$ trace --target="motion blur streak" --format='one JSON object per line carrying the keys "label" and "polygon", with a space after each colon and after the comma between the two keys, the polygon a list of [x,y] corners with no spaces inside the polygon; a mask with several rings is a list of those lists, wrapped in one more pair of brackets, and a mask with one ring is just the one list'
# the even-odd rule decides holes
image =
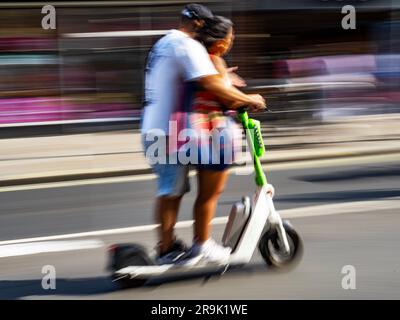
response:
{"label": "motion blur streak", "polygon": [[[1,5],[0,22],[1,31],[0,40],[0,124],[35,123],[39,122],[100,119],[118,124],[120,118],[128,118],[138,122],[141,108],[144,60],[152,44],[169,29],[175,27],[182,4],[161,1],[144,3],[134,1],[110,2],[62,3],[57,6],[57,29],[43,30],[40,23],[42,16],[38,5]],[[293,114],[279,115],[279,119],[292,117],[315,121],[328,120],[338,116],[396,111],[398,107],[400,60],[398,42],[400,31],[399,13],[394,1],[368,1],[357,6],[357,30],[341,29],[342,14],[338,3],[315,1],[279,1],[224,1],[208,3],[215,12],[231,17],[235,24],[236,41],[228,60],[231,65],[238,65],[242,76],[247,79],[250,91],[254,86],[258,92],[263,88],[268,94],[270,109],[299,111]],[[325,82],[338,82],[334,87],[319,85]],[[270,114],[269,119],[278,119]]]}

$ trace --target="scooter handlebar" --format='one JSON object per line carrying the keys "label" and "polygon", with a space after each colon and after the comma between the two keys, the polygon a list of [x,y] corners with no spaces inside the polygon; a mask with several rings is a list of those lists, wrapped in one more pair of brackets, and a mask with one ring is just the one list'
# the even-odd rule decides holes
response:
{"label": "scooter handlebar", "polygon": [[[249,107],[247,106],[243,106],[236,109],[236,110],[238,114],[242,114],[248,111]],[[262,111],[261,112],[267,112],[272,113],[272,109],[271,111],[266,105],[266,108]],[[258,111],[259,114],[260,111]]]}
{"label": "scooter handlebar", "polygon": [[248,107],[246,106],[241,106],[243,107],[239,107],[237,110],[238,115],[239,114],[243,114],[243,113],[247,112]]}

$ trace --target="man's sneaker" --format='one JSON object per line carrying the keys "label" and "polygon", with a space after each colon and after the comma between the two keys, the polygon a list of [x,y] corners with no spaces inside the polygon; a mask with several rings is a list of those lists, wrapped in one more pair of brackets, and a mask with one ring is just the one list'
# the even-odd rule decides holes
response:
{"label": "man's sneaker", "polygon": [[156,262],[158,265],[169,264],[175,264],[179,262],[187,253],[187,249],[185,245],[182,241],[176,239],[172,247],[166,252],[160,255],[156,258]]}
{"label": "man's sneaker", "polygon": [[190,253],[191,259],[195,259],[197,257],[201,257],[203,261],[216,263],[221,264],[227,264],[229,261],[231,250],[231,248],[221,246],[214,240],[211,238],[205,242],[201,244],[193,243]]}

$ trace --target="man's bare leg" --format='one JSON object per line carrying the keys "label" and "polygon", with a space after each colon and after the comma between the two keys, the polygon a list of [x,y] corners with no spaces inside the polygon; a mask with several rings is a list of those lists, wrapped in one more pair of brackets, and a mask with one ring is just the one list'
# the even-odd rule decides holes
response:
{"label": "man's bare leg", "polygon": [[157,198],[155,210],[155,216],[156,222],[160,224],[159,230],[160,250],[160,255],[170,249],[174,242],[175,238],[174,231],[174,227],[176,223],[182,196],[176,197],[169,197],[163,196]]}

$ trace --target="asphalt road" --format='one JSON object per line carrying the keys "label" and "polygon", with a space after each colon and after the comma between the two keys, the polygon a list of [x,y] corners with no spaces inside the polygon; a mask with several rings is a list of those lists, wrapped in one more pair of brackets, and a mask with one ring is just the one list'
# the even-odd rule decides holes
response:
{"label": "asphalt road", "polygon": [[[119,291],[107,276],[105,246],[117,242],[139,242],[150,248],[155,244],[154,231],[136,232],[93,237],[105,244],[97,248],[7,257],[0,257],[0,298],[7,299],[24,298],[145,299],[389,299],[400,299],[400,274],[399,239],[400,216],[397,208],[383,209],[366,205],[354,213],[324,215],[291,219],[304,241],[305,252],[301,263],[292,272],[282,273],[266,268],[257,251],[251,264],[244,269],[226,274],[222,277],[213,277],[207,281],[200,277],[176,281],[160,279],[143,288]],[[151,210],[154,188],[154,180],[145,181],[123,182],[8,192],[0,192],[0,241],[9,240],[152,224]],[[305,166],[299,168],[271,170],[268,177],[277,189],[275,204],[281,210],[327,204],[346,203],[350,208],[355,202],[392,199],[400,196],[400,162],[355,162],[347,165]],[[254,187],[250,176],[232,175],[218,209],[218,216],[226,216],[232,203],[243,194],[250,193]],[[43,275],[41,271],[44,265],[53,265],[57,272],[57,290],[44,290],[41,285]],[[345,265],[355,266],[356,274],[356,290],[344,290],[341,284],[344,276],[341,272]],[[182,209],[181,220],[190,219],[190,210],[194,197],[194,191],[186,197]],[[179,236],[189,242],[191,238],[191,227],[178,229]],[[214,229],[215,238],[219,238],[223,231],[223,225],[216,225]]]}

